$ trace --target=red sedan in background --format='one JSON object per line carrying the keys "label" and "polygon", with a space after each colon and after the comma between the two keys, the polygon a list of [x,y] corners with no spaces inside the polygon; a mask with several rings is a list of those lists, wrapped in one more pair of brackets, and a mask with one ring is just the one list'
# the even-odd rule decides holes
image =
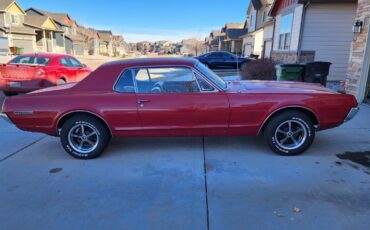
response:
{"label": "red sedan in background", "polygon": [[51,86],[80,81],[92,72],[92,70],[72,56],[61,54],[43,53],[41,54],[29,54],[17,56],[6,64],[0,65],[0,90],[4,91],[4,94],[8,96],[14,95],[18,93],[24,93],[40,89]]}
{"label": "red sedan in background", "polygon": [[111,62],[103,65],[81,82],[53,87],[6,99],[4,103],[1,116],[13,123],[19,128],[26,131],[39,132],[61,137],[61,142],[65,150],[74,157],[82,159],[91,159],[99,156],[107,146],[111,137],[146,136],[218,136],[256,135],[263,133],[269,147],[278,154],[288,156],[300,154],[309,148],[314,139],[316,131],[332,128],[352,119],[358,111],[358,105],[354,96],[336,93],[320,85],[305,83],[262,81],[242,81],[226,82],[201,63],[195,59],[166,58],[162,59],[137,59]]}

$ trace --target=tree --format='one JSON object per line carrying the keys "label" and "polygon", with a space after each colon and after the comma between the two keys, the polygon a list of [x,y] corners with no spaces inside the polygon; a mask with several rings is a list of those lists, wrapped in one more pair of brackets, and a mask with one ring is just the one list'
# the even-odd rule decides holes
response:
{"label": "tree", "polygon": [[190,38],[192,39],[183,40],[182,42],[183,48],[184,46],[188,53],[188,54],[197,56],[205,52],[206,48],[203,40],[196,38]]}

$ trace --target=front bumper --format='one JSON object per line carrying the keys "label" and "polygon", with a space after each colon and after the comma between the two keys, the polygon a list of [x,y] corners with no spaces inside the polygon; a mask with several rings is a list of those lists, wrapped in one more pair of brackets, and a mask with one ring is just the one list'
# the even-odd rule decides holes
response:
{"label": "front bumper", "polygon": [[359,111],[361,109],[358,107],[353,107],[355,108],[351,108],[351,109],[344,121],[345,122],[347,122],[353,119]]}
{"label": "front bumper", "polygon": [[13,123],[5,113],[0,113],[0,118],[1,118],[7,122],[7,123],[12,124],[13,124]]}

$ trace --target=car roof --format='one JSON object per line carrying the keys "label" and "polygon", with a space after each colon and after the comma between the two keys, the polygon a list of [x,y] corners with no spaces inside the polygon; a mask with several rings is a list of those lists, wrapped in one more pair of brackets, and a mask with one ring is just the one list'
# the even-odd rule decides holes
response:
{"label": "car roof", "polygon": [[20,56],[30,56],[41,57],[48,58],[63,57],[73,57],[71,56],[66,54],[52,53],[26,53],[28,54],[23,54]]}
{"label": "car roof", "polygon": [[102,65],[87,77],[74,87],[74,90],[84,90],[88,89],[93,91],[94,90],[110,90],[123,70],[130,68],[151,67],[151,66],[156,67],[160,66],[164,67],[177,66],[185,66],[192,67],[198,64],[199,62],[198,60],[191,58],[140,58],[136,59],[129,59],[113,61]]}
{"label": "car roof", "polygon": [[173,66],[171,65],[188,66],[193,66],[197,64],[198,62],[199,61],[193,58],[184,58],[176,57],[174,58],[144,58],[128,59],[120,60],[109,62],[101,66],[104,67],[111,67],[115,66],[128,67],[138,66],[136,67],[145,66],[152,66],[161,65],[163,66],[168,65]]}

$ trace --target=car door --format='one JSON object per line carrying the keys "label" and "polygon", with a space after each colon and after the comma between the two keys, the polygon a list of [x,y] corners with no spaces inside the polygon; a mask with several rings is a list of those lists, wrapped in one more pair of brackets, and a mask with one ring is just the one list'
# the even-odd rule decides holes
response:
{"label": "car door", "polygon": [[75,81],[79,81],[86,77],[90,72],[90,70],[84,66],[81,62],[74,58],[69,58],[70,62],[72,66],[76,71],[75,76]]}
{"label": "car door", "polygon": [[57,74],[61,75],[56,78],[66,77],[67,82],[75,82],[77,75],[78,68],[74,66],[73,65],[70,59],[71,58],[65,57],[63,58],[61,58],[60,61],[61,67],[57,73]]}
{"label": "car door", "polygon": [[224,62],[225,64],[225,68],[232,69],[236,69],[237,67],[237,57],[231,54],[224,52],[226,53],[223,53]]}
{"label": "car door", "polygon": [[[138,109],[141,122],[142,128],[148,135],[214,135],[225,134],[228,128],[229,114],[229,104],[227,96],[223,93],[219,91],[191,68],[183,67],[152,67],[135,69],[134,73],[137,91],[137,97]],[[198,78],[201,78],[207,86],[200,87]]]}

